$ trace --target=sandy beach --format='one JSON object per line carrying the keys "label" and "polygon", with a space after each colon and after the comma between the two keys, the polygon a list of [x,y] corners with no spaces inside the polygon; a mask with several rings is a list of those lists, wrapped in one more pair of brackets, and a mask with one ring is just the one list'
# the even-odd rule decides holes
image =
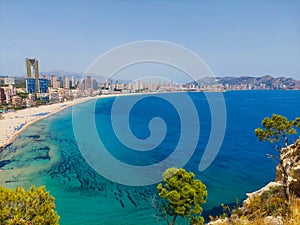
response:
{"label": "sandy beach", "polygon": [[[95,97],[88,97],[80,99],[77,99],[73,101],[69,101],[61,103],[57,103],[49,105],[45,105],[37,107],[33,107],[11,112],[3,113],[0,122],[0,149],[1,149],[12,143],[18,135],[22,133],[27,128],[32,124],[42,119],[52,115],[65,109],[75,104],[81,103],[93,99],[101,97],[99,96]],[[111,94],[109,97],[113,97]]]}
{"label": "sandy beach", "polygon": [[21,134],[27,128],[32,124],[42,119],[52,115],[65,109],[71,106],[90,100],[98,98],[104,98],[120,96],[138,95],[151,94],[158,94],[167,93],[169,92],[155,93],[157,92],[152,92],[148,93],[137,93],[115,94],[103,95],[91,97],[87,97],[61,103],[56,103],[49,105],[45,105],[37,107],[26,108],[26,109],[16,111],[8,112],[2,114],[2,118],[0,121],[0,150],[13,142],[17,136]]}

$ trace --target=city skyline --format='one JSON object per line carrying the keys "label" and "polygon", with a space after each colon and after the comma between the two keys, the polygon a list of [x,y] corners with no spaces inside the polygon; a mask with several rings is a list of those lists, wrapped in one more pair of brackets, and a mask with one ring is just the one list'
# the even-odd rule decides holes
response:
{"label": "city skyline", "polygon": [[216,1],[161,2],[155,1],[140,2],[134,1],[116,1],[112,2],[104,1],[63,1],[41,2],[32,0],[27,2],[0,0],[0,7],[0,74],[17,76],[25,74],[24,57],[39,58],[41,71],[47,71],[58,69],[74,72],[82,72],[98,57],[116,46],[130,42],[145,40],[161,40],[173,42],[188,48],[200,56],[210,67],[216,76],[231,76],[248,75],[261,76],[266,75],[291,77],[300,80],[300,1],[253,1],[249,2],[237,1],[228,1],[224,2]]}

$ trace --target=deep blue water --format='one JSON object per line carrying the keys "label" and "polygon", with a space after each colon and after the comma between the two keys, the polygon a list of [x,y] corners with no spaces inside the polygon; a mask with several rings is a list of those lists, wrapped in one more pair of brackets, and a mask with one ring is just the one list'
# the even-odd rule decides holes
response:
{"label": "deep blue water", "polygon": [[[1,174],[1,185],[12,187],[17,186],[44,185],[56,199],[57,210],[61,217],[60,224],[136,224],[141,221],[146,224],[157,224],[151,200],[155,193],[156,184],[145,186],[129,186],[113,182],[100,175],[86,162],[78,148],[78,140],[74,136],[72,116],[72,108],[68,108],[60,113],[40,121],[30,127],[10,146],[0,153],[0,161],[5,162],[1,168],[7,171]],[[207,203],[203,206],[205,210],[210,210],[214,207],[218,207],[222,203],[234,203],[237,197],[240,201],[246,197],[245,193],[257,190],[275,178],[275,163],[266,157],[266,153],[274,153],[274,146],[268,143],[258,142],[253,130],[258,127],[265,116],[270,116],[274,113],[285,115],[289,120],[300,116],[300,91],[229,91],[224,93],[227,120],[224,141],[213,163],[206,170],[199,172],[198,167],[210,135],[212,118],[208,102],[203,93],[189,93],[199,115],[200,133],[195,152],[185,166],[187,170],[192,171],[206,184],[209,196]],[[78,105],[77,112],[84,117],[93,116],[96,122],[96,129],[105,147],[113,157],[125,163],[140,167],[158,163],[171,155],[178,144],[182,129],[180,121],[181,115],[172,104],[161,98],[162,95],[171,95],[174,99],[179,98],[182,93],[151,95],[145,97],[132,107],[129,117],[129,123],[132,134],[141,139],[148,138],[151,134],[149,127],[149,121],[156,116],[163,119],[167,128],[165,139],[151,151],[137,151],[123,145],[114,132],[111,121],[112,106],[116,98],[106,98],[98,100],[94,109],[93,102],[88,102]],[[188,126],[187,140],[195,138],[197,128],[195,119]],[[127,174],[123,171],[119,171],[116,165],[112,164],[110,168],[114,173]],[[127,120],[120,110],[113,115],[122,120]],[[92,143],[84,143],[87,149]],[[221,94],[217,93],[216,98]]]}

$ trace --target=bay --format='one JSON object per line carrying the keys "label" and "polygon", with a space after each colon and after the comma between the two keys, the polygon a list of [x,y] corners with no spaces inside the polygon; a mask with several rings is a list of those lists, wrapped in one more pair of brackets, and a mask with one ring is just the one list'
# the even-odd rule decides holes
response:
{"label": "bay", "polygon": [[[72,116],[72,107],[35,123],[17,138],[15,142],[0,153],[0,161],[6,162],[2,168],[6,171],[0,174],[0,184],[7,187],[23,186],[27,188],[31,185],[45,185],[51,194],[55,196],[56,209],[61,217],[60,224],[138,224],[142,222],[146,224],[158,224],[152,203],[152,199],[156,194],[156,184],[145,186],[130,186],[116,183],[105,178],[99,174],[88,164],[78,148],[78,144],[74,134]],[[211,114],[208,102],[203,93],[189,93],[199,115],[200,131],[199,139],[194,153],[184,168],[194,172],[197,178],[206,184],[209,196],[204,208],[206,216],[216,212],[221,203],[228,204],[243,200],[246,193],[257,190],[275,178],[275,162],[266,157],[266,153],[274,153],[274,148],[271,144],[258,141],[253,130],[260,125],[262,119],[275,113],[285,115],[289,120],[300,116],[300,91],[228,91],[223,94],[225,101],[227,118],[225,138],[217,156],[211,165],[206,170],[199,172],[198,167],[211,133]],[[181,133],[180,114],[173,105],[161,99],[159,95],[171,95],[174,99],[183,93],[173,93],[147,96],[133,107],[129,118],[129,122],[132,133],[141,140],[150,136],[149,121],[154,117],[160,117],[164,120],[167,127],[167,131],[165,139],[155,150],[147,152],[133,151],[121,143],[114,133],[110,118],[112,108],[115,98],[105,98],[97,100],[95,109],[93,102],[87,102],[80,104],[82,116],[86,116],[86,112],[92,113],[95,117],[97,132],[112,155],[120,161],[137,166],[144,166],[159,162],[171,154],[177,144]],[[190,132],[197,128],[191,125]],[[133,98],[130,96],[121,98]],[[177,222],[184,224],[182,220]],[[121,117],[125,115],[116,115]]]}

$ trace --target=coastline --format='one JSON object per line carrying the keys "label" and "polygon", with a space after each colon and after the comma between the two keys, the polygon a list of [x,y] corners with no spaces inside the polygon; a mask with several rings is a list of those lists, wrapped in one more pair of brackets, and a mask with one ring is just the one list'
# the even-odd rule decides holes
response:
{"label": "coastline", "polygon": [[[6,147],[12,144],[17,137],[29,127],[29,126],[38,121],[53,115],[71,106],[95,99],[102,98],[117,97],[133,95],[158,94],[176,93],[180,93],[181,91],[176,92],[151,92],[135,93],[115,94],[101,95],[90,97],[86,97],[77,99],[70,101],[60,103],[56,103],[49,105],[45,105],[37,107],[33,107],[11,112],[5,113],[2,114],[2,118],[0,121],[0,152]],[[225,90],[227,91],[238,91],[240,90]],[[250,91],[249,89],[244,91]]]}
{"label": "coastline", "polygon": [[46,118],[55,114],[74,105],[82,103],[91,100],[99,98],[108,97],[113,97],[116,95],[109,95],[107,96],[103,96],[87,97],[61,103],[56,103],[49,105],[45,105],[37,107],[26,108],[26,109],[10,112],[2,114],[2,120],[0,120],[0,128],[1,126],[0,135],[0,152],[6,147],[12,144],[17,137],[23,132],[31,125],[42,119]]}
{"label": "coastline", "polygon": [[26,130],[29,126],[42,119],[46,118],[72,106],[91,100],[102,98],[116,97],[133,95],[142,94],[150,94],[148,93],[127,93],[125,94],[115,94],[101,95],[90,97],[86,97],[65,102],[60,103],[56,103],[48,105],[44,105],[37,107],[33,107],[11,112],[3,113],[0,122],[0,152],[5,148],[13,143],[18,136]]}
{"label": "coastline", "polygon": [[[30,184],[41,185],[49,185],[49,190],[51,194],[53,192],[54,196],[58,199],[58,209],[62,211],[61,218],[62,216],[62,222],[65,222],[66,224],[75,222],[69,218],[73,215],[67,212],[72,212],[69,208],[65,208],[65,205],[71,204],[68,201],[68,199],[74,199],[78,198],[82,196],[82,202],[86,202],[87,206],[93,202],[89,202],[88,198],[89,194],[89,189],[85,191],[84,189],[78,191],[78,189],[70,189],[66,188],[66,192],[62,192],[61,195],[59,191],[63,188],[58,185],[60,180],[61,179],[66,181],[66,185],[81,185],[78,179],[69,174],[68,173],[68,169],[65,177],[61,178],[60,172],[57,168],[56,172],[59,179],[52,180],[50,176],[48,176],[48,171],[44,177],[42,171],[39,175],[39,172],[47,169],[52,168],[49,166],[56,165],[60,165],[55,163],[59,162],[60,164],[62,157],[61,150],[63,150],[65,155],[70,156],[70,158],[67,158],[63,164],[66,169],[68,165],[72,165],[69,159],[72,159],[75,152],[79,153],[73,146],[74,142],[67,135],[67,131],[65,137],[63,129],[61,135],[54,135],[53,140],[51,134],[51,139],[44,135],[46,131],[43,131],[42,127],[52,127],[52,125],[48,123],[49,118],[53,118],[56,122],[54,123],[59,126],[53,126],[53,131],[61,127],[69,127],[70,130],[73,122],[68,120],[73,119],[68,115],[71,115],[74,108],[69,108],[60,113],[41,121],[33,125],[32,130],[30,128],[23,133],[16,140],[11,146],[2,151],[4,157],[2,160],[16,159],[16,161],[12,161],[12,163],[5,166],[3,168],[5,171],[1,175],[1,182],[3,186],[13,188],[16,186],[23,186],[27,188]],[[236,164],[230,160],[228,164],[224,163],[223,156],[228,157],[226,152],[222,157],[222,154],[220,158],[221,160],[219,164],[217,160],[217,165],[219,165],[214,168],[215,172],[211,174],[208,174],[209,180],[206,182],[212,186],[216,183],[220,183],[220,186],[216,185],[217,188],[212,188],[211,194],[213,201],[213,203],[217,202],[217,204],[213,204],[208,202],[209,206],[206,210],[205,214],[208,218],[208,215],[219,215],[223,212],[221,210],[219,214],[217,214],[219,208],[220,210],[224,209],[220,207],[218,208],[212,208],[214,207],[218,207],[222,203],[229,204],[233,202],[237,197],[238,194],[238,199],[242,200],[247,196],[244,196],[245,193],[257,190],[265,184],[265,181],[269,182],[274,179],[272,175],[270,179],[263,180],[265,179],[260,179],[260,173],[262,173],[264,177],[270,170],[267,171],[254,169],[253,172],[248,173],[248,171],[243,174],[244,169],[240,167],[240,162],[244,162],[238,158],[233,158],[237,160]],[[219,180],[227,182],[238,188],[238,190],[241,186],[242,194],[240,195],[238,191],[233,193],[229,190],[233,190],[230,188],[224,188],[224,192],[228,190],[228,197],[224,198],[226,200],[220,200],[220,204],[218,202],[219,196],[222,199],[221,194],[219,195],[219,191],[222,187],[222,183],[224,183]],[[36,151],[36,155],[31,154],[30,151],[32,149],[42,149],[46,146],[48,146],[50,150],[50,163],[46,160],[43,161],[39,159],[35,160],[35,156],[39,156],[39,151]],[[249,109],[249,107],[244,107],[240,110],[236,110],[232,117],[233,121],[237,120],[236,119],[236,115],[245,115],[245,119],[248,115],[252,116],[252,112]],[[230,106],[235,106],[241,102],[243,102],[242,106],[247,106],[253,101],[252,98],[244,103],[240,98],[233,98],[239,100],[233,104],[229,104],[229,109],[234,109]],[[210,177],[214,177],[219,173],[220,169],[224,169],[224,173],[224,174],[228,174],[228,179],[223,179],[221,176],[221,179],[210,179]],[[84,177],[87,173],[83,172],[86,171],[76,164],[70,168],[76,169],[77,173],[80,176]],[[94,105],[93,102],[97,99],[94,99],[81,103],[73,107],[79,107],[84,110],[86,109],[85,104]],[[112,96],[108,95],[99,96],[99,102],[104,101],[104,106],[107,98],[110,103],[114,100]],[[247,180],[249,177],[253,177],[255,180],[257,175],[259,183],[256,183],[252,186],[248,185]],[[116,208],[111,207],[111,210],[106,213],[110,213],[119,210],[125,210],[119,205],[121,204],[117,201],[115,205],[120,207]],[[80,209],[74,213],[79,215],[78,218],[81,218],[83,222],[85,221],[84,217],[85,211],[83,213]],[[246,96],[252,96],[251,92],[245,96],[243,92],[241,92],[237,95],[232,96],[238,96],[246,97],[245,99],[250,99]],[[248,146],[251,152],[252,141],[247,142],[243,143],[243,146]],[[126,197],[126,193],[124,190],[125,198],[127,202],[122,199],[126,206],[131,204]],[[236,168],[242,172],[237,174],[230,172],[231,165],[233,169],[232,171],[236,171]],[[237,128],[239,123],[235,123],[237,126],[233,127],[229,127],[230,131],[235,130],[239,131]],[[240,154],[243,158],[248,155],[248,149]],[[60,121],[68,121],[70,122],[65,122],[70,126],[61,126]],[[113,206],[115,200],[107,198],[104,198],[104,204],[105,200],[110,201]],[[262,107],[262,113],[258,116],[259,118],[267,112]],[[35,134],[39,134],[41,136],[37,138],[33,136],[31,137],[26,135],[33,135]],[[236,144],[238,145],[234,145],[234,150],[240,149],[240,145]],[[260,162],[255,153],[254,155],[255,162]],[[58,136],[62,137],[60,141],[55,141]],[[258,147],[254,146],[257,151],[260,152],[262,151]],[[118,189],[113,189],[116,187],[112,185],[112,191],[118,191]],[[68,183],[68,177],[70,177],[72,183]],[[103,190],[111,190],[105,186],[104,186]],[[230,151],[233,145],[229,142]],[[102,131],[106,128],[98,126]],[[231,179],[230,176],[236,176],[238,179],[235,178]],[[296,93],[289,96],[299,96]],[[134,196],[133,193],[135,192],[130,192],[130,196]],[[137,198],[137,204],[141,205],[139,201]],[[77,162],[77,158],[76,157],[73,162]],[[23,165],[23,162],[30,162],[28,163]],[[86,192],[87,199],[84,198],[85,194]],[[71,149],[75,149],[74,152],[69,150]],[[40,126],[42,121],[43,125],[41,128]],[[266,158],[264,154],[260,154],[265,158]],[[246,165],[248,165],[248,161],[245,161]],[[60,198],[63,196],[68,196],[65,198]],[[26,177],[27,173],[31,176]],[[285,93],[282,93],[282,96],[285,96]],[[29,160],[31,157],[31,161],[27,160],[27,156]],[[122,97],[122,95],[118,95],[118,97]],[[52,128],[51,130],[46,132],[52,132]],[[33,143],[32,147],[29,143]],[[260,163],[256,163],[264,165],[266,164]],[[248,182],[252,185],[252,181]],[[271,162],[271,167],[274,164]],[[229,173],[225,172],[229,168],[228,172]],[[93,182],[92,177],[90,182]],[[243,112],[245,112],[250,112],[247,114]],[[252,124],[254,122],[248,121]],[[70,191],[73,193],[69,195]],[[270,105],[273,105],[272,101]],[[252,107],[255,109],[258,107]],[[240,121],[244,121],[241,118]],[[24,139],[20,138],[24,136]],[[42,150],[41,152],[47,152]],[[251,153],[249,158],[251,159]],[[250,160],[250,163],[254,161]],[[77,174],[74,171],[73,174]],[[85,100],[83,99],[77,99],[80,100]],[[286,102],[285,98],[283,101]],[[31,134],[27,133],[30,131]],[[260,99],[265,99],[264,97]],[[258,100],[254,102],[259,102]],[[269,106],[265,108],[270,108]],[[289,107],[292,109],[294,107]],[[248,126],[243,124],[243,126]],[[238,166],[234,167],[232,165]],[[101,181],[98,183],[101,184]],[[255,189],[253,186],[256,186]],[[245,179],[245,183],[243,179]],[[97,207],[95,204],[95,208]],[[135,98],[134,96],[131,97]],[[41,131],[43,132],[40,134]],[[202,106],[199,107],[202,108]],[[269,111],[272,112],[272,110]],[[248,137],[248,135],[245,136]],[[54,142],[51,141],[54,140]],[[70,143],[70,145],[67,144]],[[70,148],[67,147],[70,146]],[[242,154],[245,153],[245,155]],[[17,161],[20,160],[20,162]],[[26,166],[29,165],[29,167]],[[197,172],[197,166],[196,169]],[[246,183],[246,185],[243,184]],[[233,205],[236,206],[236,204]]]}

